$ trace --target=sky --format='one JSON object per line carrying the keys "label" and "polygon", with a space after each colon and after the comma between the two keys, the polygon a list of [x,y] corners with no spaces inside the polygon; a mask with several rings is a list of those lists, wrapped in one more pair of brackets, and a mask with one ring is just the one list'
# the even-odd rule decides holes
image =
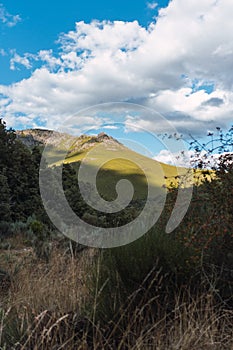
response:
{"label": "sky", "polygon": [[154,142],[154,135],[175,132],[187,136],[203,137],[218,126],[226,128],[232,124],[233,98],[233,23],[232,19],[233,7],[233,0],[159,0],[155,2],[142,0],[132,1],[119,0],[110,2],[105,0],[95,1],[33,1],[23,0],[15,2],[9,0],[0,2],[0,99],[1,117],[7,122],[7,126],[19,129],[39,127],[60,130],[74,130],[78,133],[88,132],[97,133],[103,130],[119,138],[136,140],[149,149],[153,156],[157,154],[163,161],[167,156],[163,142]]}

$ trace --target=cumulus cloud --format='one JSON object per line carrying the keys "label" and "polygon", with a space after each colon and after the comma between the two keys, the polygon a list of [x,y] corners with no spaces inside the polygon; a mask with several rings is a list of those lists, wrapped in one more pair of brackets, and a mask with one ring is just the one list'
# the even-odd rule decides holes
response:
{"label": "cumulus cloud", "polygon": [[19,22],[21,21],[21,19],[19,15],[13,15],[8,12],[3,5],[3,4],[0,3],[0,20],[1,22],[9,27],[13,27],[14,26]]}
{"label": "cumulus cloud", "polygon": [[28,69],[32,67],[28,57],[24,55],[25,56],[21,56],[16,53],[14,53],[14,55],[10,60],[10,69],[12,70],[16,70],[18,66],[19,65],[20,65]]}
{"label": "cumulus cloud", "polygon": [[90,57],[97,56],[98,53],[106,52],[110,54],[120,54],[119,50],[124,52],[128,51],[132,51],[136,49],[145,41],[148,34],[147,30],[139,25],[138,21],[129,22],[115,21],[114,22],[106,21],[101,22],[97,21],[93,21],[89,24],[82,22],[77,22],[75,30],[62,35],[59,41],[61,44],[64,52],[79,52],[84,58],[90,56]]}
{"label": "cumulus cloud", "polygon": [[[103,102],[121,101],[138,103],[162,113],[179,131],[197,132],[201,128],[205,130],[211,125],[228,123],[232,120],[233,104],[232,84],[233,80],[232,58],[233,52],[233,23],[232,18],[233,4],[231,0],[214,1],[204,0],[200,3],[195,0],[172,0],[167,7],[159,10],[158,17],[146,29],[137,22],[107,21],[86,23],[82,21],[77,23],[75,29],[60,36],[59,42],[60,48],[59,54],[55,55],[52,50],[41,50],[35,55],[26,54],[22,57],[15,53],[11,63],[13,69],[19,64],[29,68],[33,67],[33,61],[40,62],[41,67],[34,70],[31,77],[9,86],[0,85],[0,92],[10,100],[4,110],[6,118],[13,120],[16,113],[21,113],[28,118],[29,125],[38,117],[46,125],[61,125],[71,115],[83,108]],[[153,116],[148,114],[138,118],[136,123],[150,130],[155,130]],[[204,86],[213,86],[209,90]],[[96,117],[93,122],[98,124]]]}
{"label": "cumulus cloud", "polygon": [[163,163],[173,165],[184,167],[188,167],[191,166],[192,157],[194,156],[194,151],[188,151],[173,153],[168,150],[162,150],[153,158],[156,160]]}

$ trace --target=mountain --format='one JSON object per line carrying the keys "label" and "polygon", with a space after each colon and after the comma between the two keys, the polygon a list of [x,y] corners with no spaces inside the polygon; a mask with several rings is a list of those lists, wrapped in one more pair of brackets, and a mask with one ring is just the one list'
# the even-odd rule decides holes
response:
{"label": "mountain", "polygon": [[43,146],[47,143],[48,143],[52,146],[56,147],[60,145],[62,142],[66,142],[66,140],[69,140],[72,136],[68,134],[45,129],[40,129],[36,128],[38,129],[33,129],[17,130],[16,132],[16,136],[21,142],[27,146],[27,147],[32,148],[36,146]]}
{"label": "mountain", "polygon": [[[176,167],[162,163],[142,155],[128,148],[115,139],[102,132],[96,136],[84,135],[77,137],[64,133],[55,132],[50,130],[36,129],[27,129],[29,130],[17,131],[17,137],[27,146],[31,148],[36,145],[42,147],[47,146],[48,163],[51,165],[71,164],[77,170],[81,162],[89,167],[85,180],[91,183],[93,182],[92,174],[95,169],[100,169],[97,176],[97,186],[101,193],[107,197],[112,198],[116,196],[115,187],[118,181],[123,178],[128,180],[133,184],[135,191],[134,198],[144,198],[147,192],[148,184],[157,189],[161,189],[170,182],[171,177],[177,185],[177,178],[178,172]],[[185,174],[188,170],[183,168],[179,168],[179,173]],[[67,153],[68,144],[69,148]]]}
{"label": "mountain", "polygon": [[30,148],[37,146],[44,147],[46,145],[59,149],[63,148],[66,149],[72,142],[72,146],[68,153],[72,153],[83,150],[88,149],[96,144],[101,142],[110,143],[119,143],[118,141],[105,133],[101,133],[96,136],[80,135],[82,136],[76,137],[68,134],[45,129],[27,129],[21,130],[16,131],[16,135],[19,140],[25,145]]}

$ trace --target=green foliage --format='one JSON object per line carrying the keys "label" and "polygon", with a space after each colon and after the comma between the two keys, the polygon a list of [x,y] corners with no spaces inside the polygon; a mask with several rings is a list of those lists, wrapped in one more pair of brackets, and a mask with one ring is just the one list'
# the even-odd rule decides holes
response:
{"label": "green foliage", "polygon": [[30,227],[35,236],[38,240],[44,240],[46,237],[46,233],[45,235],[43,224],[40,222],[36,220],[35,220],[30,223]]}
{"label": "green foliage", "polygon": [[[216,295],[220,300],[225,300],[233,306],[233,288],[232,284],[233,266],[233,258],[232,254],[233,246],[233,233],[232,229],[233,215],[233,198],[232,194],[233,182],[233,127],[225,135],[220,128],[217,128],[217,136],[210,132],[209,137],[212,139],[206,144],[202,145],[199,141],[195,140],[191,143],[191,148],[195,150],[196,154],[192,161],[200,173],[200,169],[206,169],[205,174],[209,171],[214,171],[215,175],[210,182],[208,176],[202,178],[202,183],[198,186],[194,186],[193,197],[187,214],[182,222],[175,232],[178,240],[188,247],[193,248],[193,253],[190,262],[198,264],[203,273],[203,277],[207,280],[212,289],[211,280],[211,276],[215,275],[215,284],[214,288],[218,291]],[[171,211],[176,193],[174,189],[170,194],[171,199],[169,206]],[[217,158],[215,152],[219,152],[219,156]],[[205,152],[203,157],[203,151]]]}
{"label": "green foliage", "polygon": [[[159,223],[144,236],[131,244],[107,250],[102,250],[97,262],[93,282],[92,293],[94,293],[95,301],[97,305],[95,317],[102,320],[110,319],[114,317],[119,317],[119,310],[122,306],[126,307],[128,302],[132,303],[130,307],[135,308],[137,304],[142,302],[142,297],[145,304],[157,296],[153,307],[157,310],[158,304],[162,304],[164,309],[169,308],[174,301],[174,295],[181,287],[195,285],[197,281],[196,270],[196,266],[189,263],[192,253],[192,249],[186,247],[172,236],[165,233],[162,223]],[[166,306],[166,300],[168,300],[168,304]]]}
{"label": "green foliage", "polygon": [[11,213],[10,210],[10,189],[8,183],[7,176],[0,172],[0,185],[1,191],[0,202],[0,206],[1,220],[5,221],[10,220]]}
{"label": "green foliage", "polygon": [[43,223],[37,220],[35,220],[31,222],[29,226],[32,231],[34,235],[33,248],[37,258],[45,260],[47,262],[49,262],[50,257],[51,253],[51,245],[49,240],[50,238],[50,234],[48,230],[43,224]]}
{"label": "green foliage", "polygon": [[0,221],[0,240],[11,236],[12,234],[12,232],[11,223],[10,223],[6,221]]}
{"label": "green foliage", "polygon": [[27,317],[25,309],[23,313],[19,314],[18,310],[15,309],[17,308],[8,309],[10,310],[5,311],[0,308],[0,322],[5,325],[4,326],[2,330],[2,332],[0,340],[0,346],[2,345],[4,350],[5,349],[20,349],[21,347],[21,342],[22,342],[27,329],[30,321],[31,322],[32,322],[32,318],[31,320]]}
{"label": "green foliage", "polygon": [[[165,233],[165,226],[173,208],[177,195],[177,190],[176,186],[170,188],[163,214],[159,222],[145,236],[129,245],[103,251],[99,263],[95,280],[98,288],[95,293],[98,298],[98,310],[102,316],[106,314],[112,317],[123,301],[130,302],[127,298],[137,291],[136,306],[140,301],[140,295],[138,291],[142,289],[144,299],[146,292],[148,300],[157,293],[157,300],[163,307],[171,305],[174,300],[174,292],[182,288],[191,289],[191,293],[200,293],[203,287],[206,291],[215,291],[215,299],[223,301],[229,305],[233,305],[233,288],[232,284],[233,264],[233,234],[232,229],[233,215],[232,211],[233,205],[232,189],[233,185],[233,154],[226,154],[220,156],[215,167],[215,176],[210,182],[208,167],[205,171],[199,170],[204,168],[203,164],[211,164],[205,157],[203,163],[201,157],[196,163],[202,166],[195,173],[203,178],[194,185],[193,197],[186,216],[183,221],[175,231],[169,235]],[[231,139],[223,141],[229,146]],[[159,292],[157,288],[159,284]]]}
{"label": "green foliage", "polygon": [[11,228],[11,231],[12,235],[22,235],[26,236],[27,233],[29,229],[28,224],[28,220],[27,222],[17,221],[15,222],[14,222],[10,224]]}
{"label": "green foliage", "polygon": [[156,224],[146,235],[129,245],[113,249],[112,253],[116,260],[117,264],[117,268],[126,284],[129,283],[126,276],[130,276],[130,284],[134,287],[140,284],[142,281],[155,265],[158,259],[158,264],[162,269],[164,273],[172,273],[177,279],[179,274],[183,274],[185,276],[192,273],[192,270],[188,264],[188,259],[190,255],[190,249],[184,247],[181,243],[176,241],[174,237],[164,232],[162,225]]}
{"label": "green foliage", "polygon": [[39,216],[42,211],[42,204],[40,199],[38,179],[39,161],[39,153],[38,149],[33,150],[32,152],[17,139],[13,129],[7,130],[4,122],[0,118],[0,174],[1,196],[0,202],[1,216],[0,220],[15,221],[26,221],[27,217],[35,213]]}

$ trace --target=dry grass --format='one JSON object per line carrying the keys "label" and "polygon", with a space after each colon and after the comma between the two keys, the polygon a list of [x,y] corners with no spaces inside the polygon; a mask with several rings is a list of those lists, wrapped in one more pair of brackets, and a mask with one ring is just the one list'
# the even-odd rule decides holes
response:
{"label": "dry grass", "polygon": [[[5,258],[1,258],[1,266],[6,268],[13,276],[12,285],[7,299],[10,305],[29,305],[33,312],[39,313],[46,309],[52,311],[63,313],[69,312],[73,310],[78,310],[85,304],[85,300],[88,296],[88,292],[86,283],[87,261],[92,262],[93,250],[86,250],[81,253],[78,260],[69,255],[55,248],[50,261],[48,265],[42,261],[37,260],[31,250],[17,251],[6,253]],[[5,259],[5,265],[3,262]]]}
{"label": "dry grass", "polygon": [[118,319],[100,326],[98,323],[93,324],[91,315],[96,306],[90,303],[95,299],[90,293],[88,281],[88,272],[92,271],[95,250],[84,250],[76,259],[55,248],[50,265],[37,261],[30,250],[11,253],[2,253],[0,258],[1,266],[6,265],[14,277],[9,292],[4,295],[0,301],[0,343],[1,349],[40,350],[56,350],[60,349],[71,350],[99,349],[166,350],[210,350],[233,349],[233,312],[216,306],[212,294],[191,298],[188,292],[176,296],[175,307],[168,313],[155,311],[154,302],[157,297],[148,300],[142,297],[137,305],[132,308],[130,302],[139,292],[135,291],[120,311]]}

